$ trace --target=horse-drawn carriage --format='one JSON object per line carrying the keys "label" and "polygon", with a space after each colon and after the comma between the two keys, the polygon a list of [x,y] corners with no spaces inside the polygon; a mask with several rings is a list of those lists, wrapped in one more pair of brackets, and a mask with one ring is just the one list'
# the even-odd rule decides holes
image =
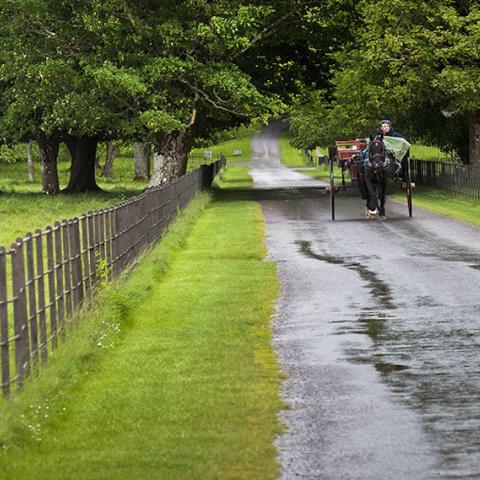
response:
{"label": "horse-drawn carriage", "polygon": [[[408,154],[409,144],[405,139],[396,137],[384,137],[379,135],[369,141],[360,139],[341,141],[337,141],[335,147],[329,147],[329,187],[332,220],[335,220],[335,194],[342,190],[347,190],[346,177],[347,171],[350,177],[350,186],[358,188],[362,198],[366,200],[371,217],[377,216],[381,219],[385,218],[384,204],[387,179],[390,178],[395,181],[401,180],[402,186],[406,192],[409,217],[412,217],[412,189],[414,185],[411,178],[410,160]],[[335,185],[335,166],[340,168],[342,179],[342,187]],[[403,165],[400,161],[405,158]]]}

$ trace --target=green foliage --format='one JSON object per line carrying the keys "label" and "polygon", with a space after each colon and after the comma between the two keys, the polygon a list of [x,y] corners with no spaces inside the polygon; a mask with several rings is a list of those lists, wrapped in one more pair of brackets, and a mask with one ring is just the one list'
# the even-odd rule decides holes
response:
{"label": "green foliage", "polygon": [[16,144],[12,146],[0,145],[0,163],[7,163],[26,162],[27,153],[26,152],[26,144]]}
{"label": "green foliage", "polygon": [[246,5],[242,1],[227,2],[172,2],[150,3],[147,7],[125,0],[115,0],[86,4],[81,2],[25,1],[17,0],[2,4],[0,12],[4,18],[14,18],[0,26],[0,57],[2,61],[0,76],[4,89],[0,99],[0,107],[4,114],[0,122],[0,137],[14,141],[34,136],[39,130],[48,134],[90,135],[102,139],[144,137],[148,134],[164,135],[185,130],[195,120],[194,111],[208,116],[210,112],[222,112],[225,127],[232,118],[240,117],[244,122],[257,117],[264,119],[276,109],[277,101],[259,93],[248,75],[237,66],[234,59],[259,39],[275,14],[274,4]]}
{"label": "green foliage", "polygon": [[[436,144],[446,150],[455,148],[462,157],[467,157],[468,136],[465,121],[467,114],[480,108],[479,79],[480,75],[479,24],[480,7],[477,2],[460,2],[455,4],[447,0],[431,2],[417,2],[413,0],[364,0],[356,5],[357,19],[353,39],[350,48],[334,52],[338,67],[332,78],[333,90],[306,90],[296,98],[291,111],[294,143],[297,147],[331,144],[335,139],[361,137],[375,132],[380,118],[391,118],[399,129],[411,138]],[[312,133],[307,132],[312,125]]]}

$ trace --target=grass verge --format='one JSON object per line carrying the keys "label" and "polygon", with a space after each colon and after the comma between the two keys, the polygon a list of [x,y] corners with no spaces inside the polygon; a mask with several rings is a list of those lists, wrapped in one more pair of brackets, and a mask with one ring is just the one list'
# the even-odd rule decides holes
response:
{"label": "grass verge", "polygon": [[224,190],[247,190],[253,187],[253,180],[249,173],[249,168],[229,165],[227,167],[223,168],[214,181],[214,186],[219,189]]}
{"label": "grass verge", "polygon": [[307,166],[306,157],[302,151],[295,148],[290,145],[289,141],[290,135],[289,131],[282,131],[280,135],[279,142],[280,153],[281,159],[281,163],[288,166]]}
{"label": "grass verge", "polygon": [[[24,392],[0,408],[0,436],[3,446],[0,468],[6,479],[110,479],[275,478],[278,469],[273,441],[280,428],[276,414],[281,405],[279,394],[280,373],[270,342],[270,322],[278,289],[275,265],[265,261],[263,218],[258,204],[245,199],[245,193],[222,191],[209,204],[202,195],[157,247],[147,255],[131,276],[112,289],[120,300],[107,293],[92,312],[95,336],[87,326],[81,334],[66,341],[40,376],[28,384]],[[97,337],[111,317],[113,342]]]}
{"label": "grass verge", "polygon": [[[423,208],[427,210],[447,216],[476,225],[480,225],[480,201],[457,195],[447,191],[430,187],[417,186],[413,193],[413,205]],[[394,193],[392,197],[400,201],[406,202],[405,193],[403,192]]]}
{"label": "grass verge", "polygon": [[417,144],[412,144],[410,150],[410,154],[411,158],[421,160],[428,160],[440,162],[448,162],[452,161],[451,156],[436,147],[432,146]]}

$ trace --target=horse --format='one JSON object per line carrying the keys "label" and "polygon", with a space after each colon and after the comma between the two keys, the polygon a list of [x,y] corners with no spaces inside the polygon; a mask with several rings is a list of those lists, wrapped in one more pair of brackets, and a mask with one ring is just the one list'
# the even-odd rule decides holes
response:
{"label": "horse", "polygon": [[400,172],[400,164],[395,158],[395,154],[390,150],[386,149],[383,140],[383,135],[378,135],[373,137],[364,152],[359,158],[359,163],[358,167],[359,175],[359,186],[362,196],[367,201],[367,217],[372,218],[379,217],[380,221],[385,219],[385,197],[388,178],[397,179]]}

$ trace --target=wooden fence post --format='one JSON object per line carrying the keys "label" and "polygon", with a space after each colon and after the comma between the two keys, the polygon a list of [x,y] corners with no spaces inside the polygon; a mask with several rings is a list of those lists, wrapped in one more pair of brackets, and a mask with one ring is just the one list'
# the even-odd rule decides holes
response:
{"label": "wooden fence post", "polygon": [[57,299],[55,277],[56,270],[54,252],[54,240],[52,227],[48,226],[46,229],[47,264],[48,287],[49,293],[49,308],[50,330],[52,349],[55,349],[57,345],[57,333],[58,329],[57,318]]}
{"label": "wooden fence post", "polygon": [[83,287],[82,267],[80,245],[80,238],[79,219],[75,217],[70,224],[70,253],[72,260],[72,278],[73,300],[73,309],[76,310],[83,301],[84,296]]}
{"label": "wooden fence post", "polygon": [[89,274],[90,288],[93,289],[96,284],[96,260],[95,237],[95,218],[93,212],[89,211],[87,215],[88,233],[88,240],[89,262],[89,268],[90,266]]}
{"label": "wooden fence post", "polygon": [[37,367],[39,358],[39,332],[37,320],[36,295],[35,286],[36,286],[35,275],[33,240],[32,235],[29,231],[26,235],[24,243],[26,254],[26,271],[27,275],[26,288],[28,295],[28,317],[30,336],[31,353],[32,365]]}
{"label": "wooden fence post", "polygon": [[14,324],[15,342],[15,359],[17,375],[17,383],[20,388],[22,386],[25,378],[29,374],[30,366],[30,356],[28,323],[27,319],[25,273],[23,244],[22,239],[18,238],[16,242],[12,244],[12,251],[11,255],[12,265],[12,279]]}
{"label": "wooden fence post", "polygon": [[55,263],[56,285],[57,315],[57,335],[59,331],[62,335],[64,331],[65,315],[65,295],[63,275],[64,267],[64,257],[62,249],[62,228],[60,222],[55,222],[54,234],[55,246]]}
{"label": "wooden fence post", "polygon": [[8,304],[6,266],[6,256],[7,254],[5,248],[0,246],[0,334],[1,356],[2,388],[3,395],[6,396],[10,393],[10,369],[9,336],[8,313]]}
{"label": "wooden fence post", "polygon": [[[72,285],[71,270],[72,272],[71,263],[72,260],[70,250],[70,240],[71,221],[63,220],[61,223],[63,251],[64,277],[64,292],[66,309],[65,310],[65,319],[71,316],[73,310],[72,305]],[[65,321],[64,324],[65,327]],[[64,331],[65,334],[65,328]]]}
{"label": "wooden fence post", "polygon": [[113,252],[112,254],[113,247],[112,224],[112,208],[105,209],[105,234],[106,256],[106,264],[108,268],[108,277],[111,281],[113,270]]}
{"label": "wooden fence post", "polygon": [[36,268],[38,280],[38,308],[40,345],[39,345],[41,362],[45,363],[47,359],[47,337],[46,306],[45,297],[44,264],[43,239],[42,230],[36,230],[35,235],[36,261]]}
{"label": "wooden fence post", "polygon": [[83,267],[82,272],[82,279],[84,286],[85,297],[89,298],[91,293],[90,279],[89,274],[90,269],[89,262],[89,253],[88,230],[87,218],[84,213],[80,218],[81,230],[82,235],[81,238],[81,246],[80,251],[82,258]]}
{"label": "wooden fence post", "polygon": [[115,219],[115,227],[116,231],[115,236],[115,264],[114,270],[116,277],[120,274],[122,270],[123,254],[123,222],[122,213],[123,209],[122,204],[117,205],[114,211]]}

